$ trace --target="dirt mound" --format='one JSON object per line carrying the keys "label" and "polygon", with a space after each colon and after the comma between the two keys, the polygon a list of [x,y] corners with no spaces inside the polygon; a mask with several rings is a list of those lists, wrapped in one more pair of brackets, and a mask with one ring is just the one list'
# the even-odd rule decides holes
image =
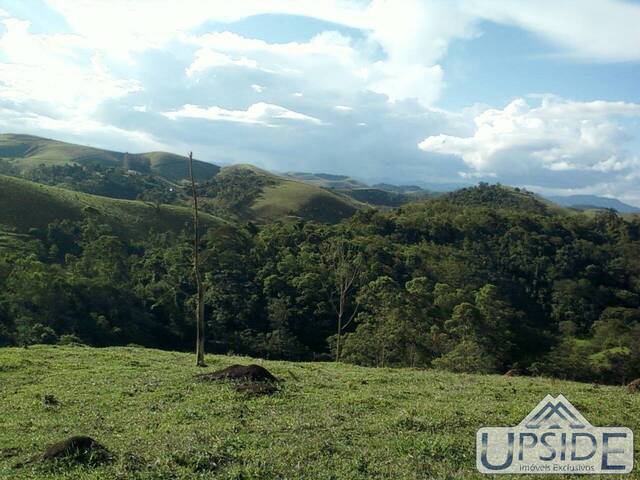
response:
{"label": "dirt mound", "polygon": [[266,383],[262,382],[248,382],[238,384],[235,388],[236,392],[244,394],[248,396],[267,396],[276,393],[279,389],[271,382]]}
{"label": "dirt mound", "polygon": [[627,388],[630,393],[640,393],[640,378],[638,378],[629,383]]}
{"label": "dirt mound", "polygon": [[202,380],[206,381],[225,380],[246,380],[256,382],[277,382],[277,378],[272,375],[269,371],[262,367],[254,364],[245,366],[243,365],[236,364],[212,373],[201,374],[196,377]]}
{"label": "dirt mound", "polygon": [[68,459],[80,463],[103,463],[111,458],[107,449],[102,445],[90,437],[86,436],[74,436],[67,439],[48,446],[43,454],[33,460],[46,461],[60,459]]}

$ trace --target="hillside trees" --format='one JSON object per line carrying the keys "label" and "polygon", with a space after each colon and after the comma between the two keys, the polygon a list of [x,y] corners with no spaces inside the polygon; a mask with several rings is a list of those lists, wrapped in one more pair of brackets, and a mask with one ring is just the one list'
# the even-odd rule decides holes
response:
{"label": "hillside trees", "polygon": [[[365,210],[338,226],[295,220],[260,226],[223,223],[202,234],[199,243],[202,281],[209,286],[203,296],[203,316],[210,335],[205,348],[221,353],[232,352],[272,358],[305,360],[337,358],[337,323],[341,323],[339,357],[344,361],[373,366],[439,367],[458,371],[501,372],[516,366],[525,372],[592,381],[619,383],[640,375],[640,319],[640,224],[607,213],[591,217],[515,208],[489,208],[485,205],[467,204],[465,195],[454,202],[439,198],[388,212]],[[133,239],[115,232],[95,215],[82,221],[58,220],[41,229],[18,232],[0,230],[0,344],[14,344],[67,341],[70,337],[91,345],[125,345],[129,343],[184,350],[191,349],[196,317],[197,284],[193,275],[193,232],[151,233],[144,239]],[[342,318],[339,322],[342,291]]]}

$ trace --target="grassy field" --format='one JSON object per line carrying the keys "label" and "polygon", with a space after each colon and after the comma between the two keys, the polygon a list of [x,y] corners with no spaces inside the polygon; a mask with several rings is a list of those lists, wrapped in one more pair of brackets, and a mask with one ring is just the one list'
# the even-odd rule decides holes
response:
{"label": "grassy field", "polygon": [[[0,478],[103,479],[131,478],[150,479],[199,478],[243,479],[370,479],[481,478],[475,471],[475,431],[482,426],[515,426],[546,394],[563,394],[595,425],[621,425],[637,431],[640,426],[640,398],[619,387],[605,387],[543,379],[448,374],[436,371],[373,369],[327,363],[294,363],[270,361],[259,362],[281,379],[281,390],[272,396],[248,397],[235,391],[230,383],[202,383],[194,375],[252,359],[209,355],[207,369],[195,368],[193,355],[136,348],[38,347],[0,349]],[[90,435],[107,447],[114,457],[110,463],[94,466],[59,463],[39,463],[16,467],[52,443],[74,434]],[[53,395],[55,402],[43,402],[44,395]],[[624,478],[640,478],[636,472]]]}
{"label": "grassy field", "polygon": [[[163,205],[158,209],[153,205],[140,201],[122,200],[86,194],[60,188],[51,187],[17,178],[0,175],[0,225],[14,227],[23,233],[30,228],[45,228],[47,224],[57,219],[79,220],[88,216],[93,216],[103,223],[109,224],[116,232],[132,238],[144,238],[151,229],[158,232],[191,228],[192,214],[190,208],[167,205]],[[223,221],[210,215],[201,213],[200,218],[204,225],[213,226]]]}

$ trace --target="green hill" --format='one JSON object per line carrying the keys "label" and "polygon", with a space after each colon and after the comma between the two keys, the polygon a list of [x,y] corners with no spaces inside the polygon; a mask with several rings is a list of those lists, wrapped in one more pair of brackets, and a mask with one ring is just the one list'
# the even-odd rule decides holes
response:
{"label": "green hill", "polygon": [[[0,139],[0,158],[23,173],[41,165],[49,166],[74,164],[85,165],[100,165],[106,167],[120,167],[144,173],[155,174],[175,183],[188,177],[188,167],[185,157],[165,152],[155,152],[126,155],[122,152],[111,151],[28,135],[16,134],[1,134]],[[194,175],[198,181],[204,181],[214,176],[219,170],[218,166],[206,162],[195,160],[194,165]]]}
{"label": "green hill", "polygon": [[438,198],[441,201],[450,204],[464,206],[485,206],[503,209],[516,209],[516,210],[542,214],[566,214],[568,211],[552,202],[524,189],[500,185],[501,184],[493,185],[482,183],[480,185],[465,188],[444,194]]}
{"label": "green hill", "polygon": [[[0,419],[0,479],[110,479],[114,478],[231,479],[368,479],[487,478],[475,471],[475,436],[481,426],[515,426],[546,394],[563,394],[596,426],[612,425],[640,429],[637,413],[638,398],[621,387],[596,386],[541,378],[449,374],[434,370],[365,368],[333,363],[296,363],[256,360],[281,380],[277,394],[257,398],[236,392],[233,383],[208,383],[195,380],[195,375],[239,363],[256,363],[247,357],[207,356],[208,369],[198,369],[191,354],[132,348],[106,348],[33,346],[29,348],[0,348]],[[88,435],[104,445],[113,458],[105,464],[25,463],[48,445],[73,435]]]}
{"label": "green hill", "polygon": [[[185,207],[166,205],[156,206],[139,201],[112,199],[44,185],[17,178],[0,175],[0,225],[16,228],[20,232],[26,232],[31,228],[44,228],[51,222],[58,219],[78,220],[92,216],[109,225],[117,232],[133,238],[143,238],[150,230],[161,231],[178,230],[191,225],[191,210]],[[215,225],[223,220],[203,213],[202,220],[205,225]]]}
{"label": "green hill", "polygon": [[256,221],[261,223],[288,218],[300,218],[322,222],[335,223],[352,215],[362,204],[336,192],[310,184],[284,178],[250,165],[241,164],[223,168],[211,183],[210,196],[216,198],[215,202],[218,206],[222,203],[240,218],[244,220]]}

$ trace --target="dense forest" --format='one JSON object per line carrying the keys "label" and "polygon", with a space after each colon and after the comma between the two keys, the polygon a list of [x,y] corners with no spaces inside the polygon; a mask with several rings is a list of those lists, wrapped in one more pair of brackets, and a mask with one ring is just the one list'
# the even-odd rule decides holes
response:
{"label": "dense forest", "polygon": [[[589,215],[560,212],[530,194],[498,186],[482,185],[387,211],[364,209],[335,226],[295,219],[258,226],[231,221],[203,231],[201,248],[206,291],[207,350],[295,360],[334,359],[370,366],[436,367],[461,372],[513,372],[619,384],[640,375],[640,220],[624,220],[611,210]],[[190,263],[192,247],[187,224],[183,233],[150,233],[143,241],[120,236],[94,216],[80,221],[61,219],[41,229],[7,233],[20,238],[19,247],[0,248],[0,345],[27,345],[37,343],[76,343],[100,346],[131,344],[185,350],[194,348],[194,282]],[[210,182],[202,191],[220,188]]]}

